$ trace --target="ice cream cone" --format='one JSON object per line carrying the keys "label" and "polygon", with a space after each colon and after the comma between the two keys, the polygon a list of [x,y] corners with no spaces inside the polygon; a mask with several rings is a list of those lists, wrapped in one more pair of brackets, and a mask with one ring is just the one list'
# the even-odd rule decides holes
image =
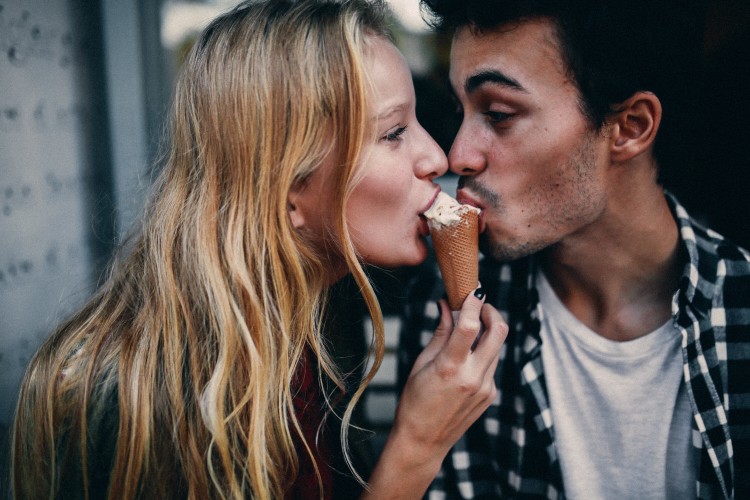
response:
{"label": "ice cream cone", "polygon": [[460,309],[466,297],[478,287],[478,252],[479,218],[478,211],[467,209],[457,212],[461,220],[449,225],[429,226],[438,263],[444,283],[449,305],[452,311],[456,311]]}

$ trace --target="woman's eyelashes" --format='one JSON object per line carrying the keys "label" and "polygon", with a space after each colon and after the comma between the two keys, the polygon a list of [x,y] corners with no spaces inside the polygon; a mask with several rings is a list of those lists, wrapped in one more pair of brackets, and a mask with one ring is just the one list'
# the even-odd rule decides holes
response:
{"label": "woman's eyelashes", "polygon": [[392,142],[399,141],[401,137],[408,128],[405,126],[401,126],[391,130],[381,137],[381,140],[388,142]]}

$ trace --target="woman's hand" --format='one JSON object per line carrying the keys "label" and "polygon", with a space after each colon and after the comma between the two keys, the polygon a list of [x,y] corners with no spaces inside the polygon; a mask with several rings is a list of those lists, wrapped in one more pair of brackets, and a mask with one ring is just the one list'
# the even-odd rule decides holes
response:
{"label": "woman's hand", "polygon": [[484,295],[480,289],[466,299],[455,324],[446,302],[440,301],[441,319],[433,337],[417,359],[408,379],[397,409],[393,427],[370,481],[372,498],[420,498],[437,473],[442,461],[452,446],[478,417],[486,410],[496,395],[494,373],[498,363],[500,349],[507,335],[508,328],[498,311],[493,307],[484,303]]}

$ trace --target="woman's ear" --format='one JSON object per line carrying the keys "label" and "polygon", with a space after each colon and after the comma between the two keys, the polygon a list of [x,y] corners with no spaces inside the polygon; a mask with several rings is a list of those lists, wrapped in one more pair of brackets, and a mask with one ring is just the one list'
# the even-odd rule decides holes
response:
{"label": "woman's ear", "polygon": [[620,162],[628,160],[642,153],[651,147],[655,140],[660,124],[662,113],[661,103],[656,95],[650,92],[636,92],[634,95],[619,105],[619,110],[609,119],[611,134],[611,155],[613,160]]}
{"label": "woman's ear", "polygon": [[287,197],[287,209],[293,228],[299,229],[305,226],[305,219],[302,208],[301,209],[300,198],[301,194],[305,187],[304,183],[299,182],[295,184],[291,189]]}

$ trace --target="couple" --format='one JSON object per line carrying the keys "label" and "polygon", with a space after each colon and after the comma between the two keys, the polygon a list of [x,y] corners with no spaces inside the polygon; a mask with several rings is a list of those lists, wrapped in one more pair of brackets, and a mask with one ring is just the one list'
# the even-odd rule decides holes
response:
{"label": "couple", "polygon": [[[124,247],[108,279],[89,303],[57,330],[32,361],[23,384],[14,431],[13,491],[18,498],[61,497],[160,498],[343,498],[334,488],[340,462],[352,463],[347,450],[349,424],[355,404],[382,358],[383,318],[363,266],[419,265],[428,256],[424,213],[439,192],[434,180],[449,168],[462,175],[458,198],[482,209],[485,246],[480,288],[467,298],[455,322],[444,300],[411,304],[407,338],[418,343],[422,328],[429,328],[429,343],[416,347],[390,436],[361,494],[366,498],[419,498],[431,484],[435,497],[582,498],[723,498],[747,492],[747,434],[740,425],[750,412],[746,307],[750,270],[747,253],[694,223],[658,182],[660,124],[668,124],[658,72],[671,76],[661,44],[644,51],[643,41],[666,43],[663,19],[618,32],[616,27],[653,12],[659,2],[632,2],[612,13],[603,2],[428,1],[441,26],[454,32],[449,79],[463,117],[448,159],[415,119],[415,94],[405,62],[389,40],[384,7],[375,0],[248,2],[210,24],[192,49],[176,88],[169,153],[142,225]],[[353,274],[373,319],[376,358],[371,371],[349,397],[338,437],[321,431],[348,384],[331,359],[323,332],[327,289],[346,274]],[[481,321],[484,333],[472,348]]]}

